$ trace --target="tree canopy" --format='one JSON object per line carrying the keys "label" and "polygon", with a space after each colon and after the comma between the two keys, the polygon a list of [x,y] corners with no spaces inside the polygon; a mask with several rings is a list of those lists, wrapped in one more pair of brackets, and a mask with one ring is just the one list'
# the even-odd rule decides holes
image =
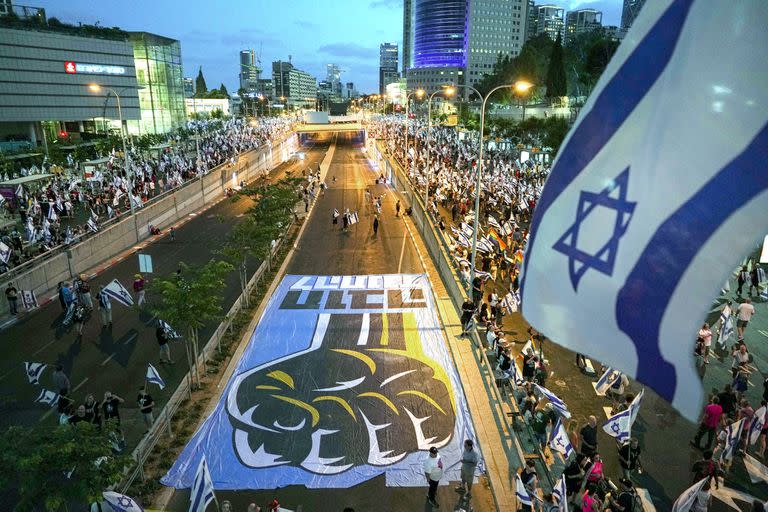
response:
{"label": "tree canopy", "polygon": [[561,38],[559,33],[551,52],[548,65],[548,69],[546,79],[546,96],[550,99],[567,95],[567,82],[564,65],[563,50]]}
{"label": "tree canopy", "polygon": [[202,67],[200,66],[198,74],[196,78],[195,96],[199,98],[203,98],[208,91],[205,79],[202,71]]}

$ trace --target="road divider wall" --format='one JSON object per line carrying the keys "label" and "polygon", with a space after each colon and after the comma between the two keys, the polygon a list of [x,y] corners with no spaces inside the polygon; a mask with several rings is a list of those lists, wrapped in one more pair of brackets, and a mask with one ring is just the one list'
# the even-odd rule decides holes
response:
{"label": "road divider wall", "polygon": [[249,182],[266,175],[276,167],[289,159],[298,147],[298,136],[293,132],[280,141],[266,144],[240,155],[234,164],[228,162],[218,166],[205,175],[154,198],[135,211],[135,215],[125,215],[85,240],[70,247],[57,249],[57,253],[46,257],[37,264],[21,272],[10,272],[2,277],[0,286],[3,290],[12,281],[17,289],[35,291],[41,304],[47,301],[46,294],[55,290],[59,282],[69,280],[151,237],[149,225],[163,230],[173,225],[183,218],[224,198],[227,188],[234,188],[242,181]]}

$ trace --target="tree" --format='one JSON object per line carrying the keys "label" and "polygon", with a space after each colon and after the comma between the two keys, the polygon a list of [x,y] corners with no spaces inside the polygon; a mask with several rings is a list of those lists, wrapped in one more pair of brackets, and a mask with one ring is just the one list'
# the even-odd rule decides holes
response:
{"label": "tree", "polygon": [[565,72],[562,43],[559,32],[557,38],[551,52],[546,79],[546,84],[547,90],[546,95],[550,100],[567,95],[567,81]]}
{"label": "tree", "polygon": [[[124,469],[130,462],[129,456],[113,454],[110,435],[117,430],[113,424],[101,429],[87,422],[81,422],[74,425],[11,427],[0,436],[0,488],[15,491],[17,499],[15,510],[44,510],[56,511],[74,504],[84,510],[85,505],[101,498],[102,491],[120,480]],[[7,503],[3,510],[11,510],[11,506]]]}
{"label": "tree", "polygon": [[202,98],[206,97],[206,94],[208,91],[205,79],[202,71],[202,67],[200,66],[198,74],[196,80],[195,97]]}
{"label": "tree", "polygon": [[160,299],[150,304],[149,310],[160,319],[179,330],[186,326],[185,350],[191,373],[199,387],[200,383],[198,367],[198,331],[208,322],[221,319],[223,291],[225,287],[224,278],[234,267],[225,261],[211,260],[203,266],[190,266],[180,262],[181,273],[155,279],[150,282],[149,290]]}
{"label": "tree", "polygon": [[220,90],[222,94],[228,97],[229,95],[228,91],[226,87],[223,83],[221,83],[219,88],[219,92]]}

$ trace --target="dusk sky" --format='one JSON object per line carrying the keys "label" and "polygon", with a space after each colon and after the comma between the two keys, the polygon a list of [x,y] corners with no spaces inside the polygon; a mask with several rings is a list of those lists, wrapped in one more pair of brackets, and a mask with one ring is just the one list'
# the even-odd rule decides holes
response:
{"label": "dusk sky", "polygon": [[[402,0],[238,0],[224,1],[134,0],[127,2],[84,0],[30,0],[24,4],[44,7],[48,17],[56,17],[65,22],[99,23],[104,26],[117,26],[123,29],[147,31],[181,40],[184,76],[195,76],[201,65],[209,88],[217,87],[222,81],[231,93],[238,89],[239,50],[252,48],[261,53],[263,77],[271,76],[271,62],[291,56],[295,66],[324,80],[326,63],[338,63],[343,70],[342,81],[353,81],[360,92],[375,92],[378,88],[378,45],[383,42],[402,42]],[[621,12],[621,0],[565,0],[552,2],[568,9],[589,7],[603,10],[603,25],[618,25]]]}

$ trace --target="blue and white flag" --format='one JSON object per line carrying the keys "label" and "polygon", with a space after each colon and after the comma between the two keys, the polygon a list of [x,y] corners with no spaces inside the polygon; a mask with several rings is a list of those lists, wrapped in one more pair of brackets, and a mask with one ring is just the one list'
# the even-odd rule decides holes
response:
{"label": "blue and white flag", "polygon": [[568,505],[567,488],[566,484],[565,475],[562,475],[561,477],[555,485],[552,490],[552,494],[556,499],[558,507],[558,512],[568,512]]}
{"label": "blue and white flag", "polygon": [[115,279],[103,288],[103,292],[113,299],[127,307],[133,306],[134,302],[132,296],[124,286],[116,279]]}
{"label": "blue and white flag", "polygon": [[43,363],[25,362],[25,372],[28,378],[29,383],[35,385],[39,384],[39,380],[43,372],[47,368],[47,364]]}
{"label": "blue and white flag", "polygon": [[502,228],[497,219],[491,215],[489,215],[488,218],[488,225],[493,228],[498,232],[502,232]]}
{"label": "blue and white flag", "polygon": [[571,443],[567,432],[564,427],[560,418],[558,417],[557,421],[550,434],[549,445],[551,449],[562,454],[566,460],[574,453],[574,449]]}
{"label": "blue and white flag", "polygon": [[697,421],[703,396],[701,381],[688,345],[679,342],[700,328],[711,299],[730,272],[722,264],[723,247],[735,257],[748,254],[765,235],[764,227],[752,222],[768,211],[768,174],[763,169],[768,157],[768,92],[764,78],[768,73],[768,1],[744,0],[718,11],[708,0],[648,0],[613,57],[562,145],[533,215],[522,283],[523,313],[528,322],[558,344],[602,361],[651,387],[689,419]]}
{"label": "blue and white flag", "polygon": [[39,395],[35,400],[36,403],[41,403],[46,404],[52,407],[56,406],[58,402],[59,398],[59,394],[52,391],[46,389],[42,389]]}
{"label": "blue and white flag", "polygon": [[520,475],[518,473],[516,476],[516,495],[519,504],[523,505],[532,506],[533,502],[532,498],[524,484],[521,479]]}
{"label": "blue and white flag", "polygon": [[699,493],[705,485],[711,478],[707,477],[694,484],[683,492],[674,503],[671,512],[689,512],[695,501]]}
{"label": "blue and white flag", "polygon": [[207,506],[216,499],[213,485],[210,473],[204,455],[203,455],[200,460],[197,470],[194,483],[191,491],[189,512],[204,512]]}
{"label": "blue and white flag", "polygon": [[106,491],[101,494],[105,500],[115,512],[143,512],[144,510],[135,500],[125,495],[112,491]]}
{"label": "blue and white flag", "polygon": [[475,269],[475,276],[480,278],[484,281],[485,281],[491,277],[491,274],[487,272]]}
{"label": "blue and white flag", "polygon": [[728,425],[725,430],[725,434],[726,434],[724,446],[719,459],[721,463],[732,459],[737,450],[740,443],[742,431],[744,426],[745,418],[743,418]]}
{"label": "blue and white flag", "polygon": [[604,395],[608,389],[610,389],[615,382],[621,378],[621,372],[608,367],[604,373],[596,383],[596,392],[601,395]]}
{"label": "blue and white flag", "polygon": [[571,413],[569,412],[565,403],[558,397],[552,392],[546,388],[541,386],[537,384],[534,384],[538,391],[542,395],[549,400],[549,401],[561,415],[567,419],[571,418]]}
{"label": "blue and white flag", "polygon": [[603,430],[609,435],[615,438],[618,442],[623,443],[629,440],[631,433],[631,413],[630,409],[626,409],[613,415],[603,424]]}
{"label": "blue and white flag", "polygon": [[457,236],[457,243],[465,247],[469,247],[471,246],[471,242],[466,236],[464,233],[458,233]]}
{"label": "blue and white flag", "polygon": [[146,381],[149,383],[157,384],[161,390],[165,388],[165,383],[154,366],[150,363],[148,366],[146,376]]}
{"label": "blue and white flag", "polygon": [[728,341],[732,336],[734,331],[733,326],[733,318],[731,314],[726,315],[723,311],[720,317],[720,329],[718,333],[717,344],[722,347],[725,347]]}
{"label": "blue and white flag", "polygon": [[168,339],[177,339],[182,337],[165,321],[159,318],[158,322],[160,326],[163,330],[165,335]]}
{"label": "blue and white flag", "polygon": [[89,218],[87,222],[87,226],[91,232],[95,232],[94,233],[98,231],[99,227],[96,221],[93,220],[93,218]]}
{"label": "blue and white flag", "polygon": [[1,241],[0,242],[0,260],[3,263],[7,264],[10,258],[11,253],[12,251],[11,247]]}
{"label": "blue and white flag", "polygon": [[754,445],[757,441],[766,423],[766,415],[768,411],[765,405],[755,411],[750,426],[748,437],[749,445]]}
{"label": "blue and white flag", "polygon": [[519,301],[519,293],[514,293],[508,292],[502,300],[502,307],[506,310],[508,314],[516,313],[518,311]]}

